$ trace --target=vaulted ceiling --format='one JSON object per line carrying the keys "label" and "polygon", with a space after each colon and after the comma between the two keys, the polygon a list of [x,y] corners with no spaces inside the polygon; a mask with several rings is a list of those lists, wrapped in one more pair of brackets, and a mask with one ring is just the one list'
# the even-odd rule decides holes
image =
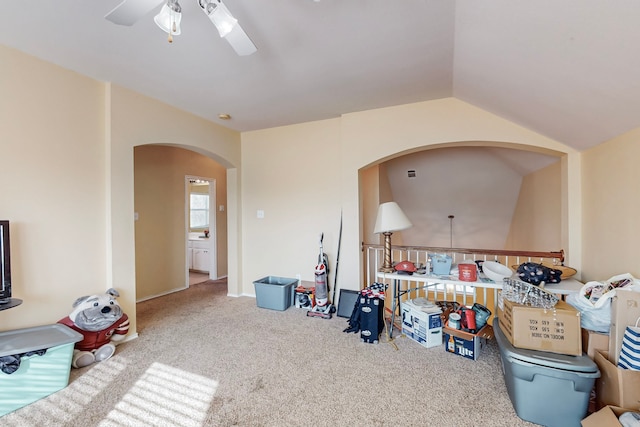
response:
{"label": "vaulted ceiling", "polygon": [[[166,35],[152,21],[161,3],[132,26],[120,26],[103,19],[121,0],[82,1],[78,0],[32,1],[0,0],[3,18],[0,27],[0,43],[103,81],[110,81],[240,131],[245,131],[336,117],[351,112],[454,96],[582,151],[640,125],[640,2],[633,0],[607,2],[600,0],[404,0],[395,2],[378,0],[229,0],[225,3],[259,50],[252,55],[239,57],[219,34],[194,0],[182,0],[182,33],[169,45]],[[220,121],[219,113],[230,113],[232,120]]]}

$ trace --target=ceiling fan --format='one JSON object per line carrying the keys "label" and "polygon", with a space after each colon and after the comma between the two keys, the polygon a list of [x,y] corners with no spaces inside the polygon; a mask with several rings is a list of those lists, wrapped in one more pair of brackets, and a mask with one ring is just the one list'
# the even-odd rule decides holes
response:
{"label": "ceiling fan", "polygon": [[[181,9],[178,0],[124,0],[104,17],[108,20],[119,25],[131,26],[152,10],[161,4],[165,3],[160,12],[154,19],[159,27],[169,34],[169,42],[173,41],[171,36],[180,34]],[[221,37],[228,41],[239,56],[247,56],[257,51],[256,47],[221,0],[196,0],[199,6],[216,27]]]}

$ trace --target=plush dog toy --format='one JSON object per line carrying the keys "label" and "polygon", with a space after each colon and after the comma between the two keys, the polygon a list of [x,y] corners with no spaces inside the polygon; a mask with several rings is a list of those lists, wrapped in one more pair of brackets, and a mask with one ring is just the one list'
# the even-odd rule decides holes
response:
{"label": "plush dog toy", "polygon": [[121,308],[115,298],[120,295],[115,289],[111,288],[103,295],[95,295],[79,297],[73,304],[74,310],[66,317],[58,321],[82,334],[84,338],[75,344],[74,352],[72,360],[72,367],[79,368],[87,366],[97,361],[103,361],[108,359],[115,353],[115,345],[124,339],[129,329],[129,320],[127,315],[123,313]]}

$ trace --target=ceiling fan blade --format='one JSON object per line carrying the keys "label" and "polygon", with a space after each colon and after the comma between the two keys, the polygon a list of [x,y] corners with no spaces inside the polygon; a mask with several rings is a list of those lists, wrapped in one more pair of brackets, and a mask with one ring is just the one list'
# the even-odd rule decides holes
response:
{"label": "ceiling fan blade", "polygon": [[257,51],[256,47],[247,35],[240,26],[239,24],[234,26],[232,31],[224,37],[229,43],[239,56],[247,56],[252,54]]}
{"label": "ceiling fan blade", "polygon": [[221,0],[198,0],[199,6],[217,28],[221,36],[226,39],[239,56],[247,56],[257,51],[256,47]]}
{"label": "ceiling fan blade", "polygon": [[163,0],[124,0],[104,17],[106,19],[119,25],[131,26],[141,18],[163,2]]}

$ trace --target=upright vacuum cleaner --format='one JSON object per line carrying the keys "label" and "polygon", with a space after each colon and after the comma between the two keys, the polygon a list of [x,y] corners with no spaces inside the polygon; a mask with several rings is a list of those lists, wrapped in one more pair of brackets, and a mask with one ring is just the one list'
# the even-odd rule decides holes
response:
{"label": "upright vacuum cleaner", "polygon": [[330,319],[332,316],[332,305],[329,301],[328,295],[329,297],[328,276],[329,272],[327,255],[323,252],[323,233],[321,233],[319,245],[320,247],[320,252],[318,258],[318,263],[315,268],[315,305],[311,310],[307,311],[307,316],[312,317],[320,317],[326,319]]}

